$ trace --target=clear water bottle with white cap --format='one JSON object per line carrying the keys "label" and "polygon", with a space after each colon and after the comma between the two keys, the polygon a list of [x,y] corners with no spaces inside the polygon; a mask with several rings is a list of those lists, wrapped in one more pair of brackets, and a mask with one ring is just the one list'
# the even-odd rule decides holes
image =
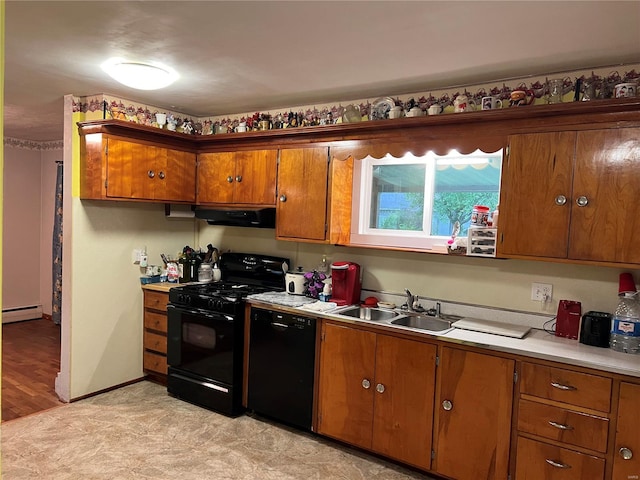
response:
{"label": "clear water bottle with white cap", "polygon": [[616,351],[627,353],[640,353],[640,304],[637,298],[637,293],[632,275],[629,273],[621,273],[620,278],[619,294],[620,300],[613,316],[610,339],[610,348]]}

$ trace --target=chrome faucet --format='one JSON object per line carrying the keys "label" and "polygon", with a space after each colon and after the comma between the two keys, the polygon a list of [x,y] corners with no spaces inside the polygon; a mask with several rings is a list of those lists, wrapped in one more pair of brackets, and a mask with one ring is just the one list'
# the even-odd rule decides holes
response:
{"label": "chrome faucet", "polygon": [[425,310],[420,306],[418,296],[416,296],[412,295],[410,291],[406,288],[405,291],[407,296],[407,300],[406,304],[409,311],[416,312],[421,312]]}

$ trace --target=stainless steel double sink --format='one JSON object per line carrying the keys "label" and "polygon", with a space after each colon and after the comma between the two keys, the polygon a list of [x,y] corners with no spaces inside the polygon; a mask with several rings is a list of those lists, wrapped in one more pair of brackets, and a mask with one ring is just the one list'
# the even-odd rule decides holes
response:
{"label": "stainless steel double sink", "polygon": [[427,333],[438,334],[444,334],[452,329],[451,323],[462,318],[458,316],[441,314],[439,317],[430,316],[425,313],[409,312],[384,309],[376,307],[364,307],[356,305],[341,308],[330,313],[333,315],[347,318],[364,320],[370,322],[394,326],[421,330]]}

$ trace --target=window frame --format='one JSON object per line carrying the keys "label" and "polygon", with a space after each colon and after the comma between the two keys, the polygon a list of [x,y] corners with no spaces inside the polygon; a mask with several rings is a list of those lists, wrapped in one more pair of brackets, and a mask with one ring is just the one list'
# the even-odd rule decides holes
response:
{"label": "window frame", "polygon": [[[433,236],[427,233],[431,231],[437,160],[452,157],[481,157],[489,159],[498,156],[504,161],[504,148],[493,152],[484,152],[479,149],[468,154],[461,154],[455,149],[444,155],[438,155],[431,150],[420,156],[416,156],[410,152],[398,158],[388,153],[379,159],[369,155],[355,162],[353,173],[352,200],[352,217],[350,239],[350,244],[355,245],[389,247],[425,250],[446,250],[446,243],[450,236]],[[405,230],[383,229],[370,227],[371,209],[373,192],[372,187],[374,167],[380,165],[403,165],[406,164],[425,164],[425,180],[422,230]],[[498,185],[498,197],[501,187],[499,178]]]}

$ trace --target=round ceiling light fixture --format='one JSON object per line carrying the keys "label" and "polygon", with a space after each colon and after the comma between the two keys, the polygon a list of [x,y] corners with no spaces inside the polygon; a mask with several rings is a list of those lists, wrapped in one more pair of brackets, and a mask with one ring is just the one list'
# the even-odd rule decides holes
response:
{"label": "round ceiling light fixture", "polygon": [[120,83],[131,88],[143,90],[154,90],[164,88],[171,84],[180,77],[175,70],[167,66],[160,63],[154,62],[147,63],[125,60],[121,58],[113,58],[104,62],[100,67],[113,78]]}

